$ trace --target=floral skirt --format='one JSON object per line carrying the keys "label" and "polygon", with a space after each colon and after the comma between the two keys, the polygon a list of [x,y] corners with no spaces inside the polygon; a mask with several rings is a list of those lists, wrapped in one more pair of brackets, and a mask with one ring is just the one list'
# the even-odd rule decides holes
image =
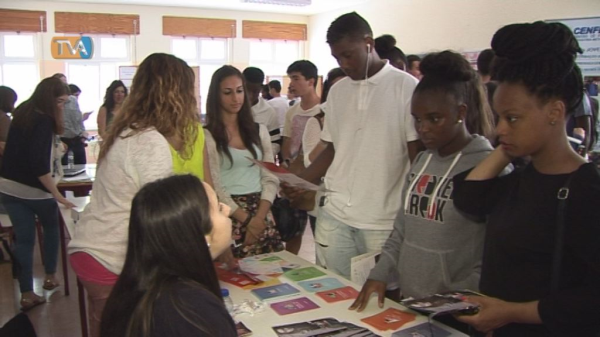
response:
{"label": "floral skirt", "polygon": [[[276,228],[272,213],[269,209],[265,220],[266,226],[265,230],[261,233],[257,241],[250,245],[243,245],[247,231],[247,227],[232,217],[232,236],[235,241],[236,245],[233,249],[233,253],[236,258],[242,258],[250,256],[273,252],[282,251],[284,246],[279,233]],[[253,216],[255,215],[258,209],[260,201],[261,193],[252,193],[245,195],[233,195],[231,196],[238,206]]]}

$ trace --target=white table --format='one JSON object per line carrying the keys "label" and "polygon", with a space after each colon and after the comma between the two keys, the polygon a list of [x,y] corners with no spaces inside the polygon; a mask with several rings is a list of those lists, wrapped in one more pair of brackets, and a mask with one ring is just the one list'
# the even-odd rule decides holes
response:
{"label": "white table", "polygon": [[[352,300],[343,301],[334,303],[327,303],[313,293],[307,292],[295,282],[281,275],[280,281],[291,285],[300,290],[300,294],[290,297],[285,297],[278,300],[272,300],[268,301],[263,312],[251,316],[247,314],[239,314],[235,316],[235,321],[241,321],[253,332],[253,336],[277,336],[271,327],[292,323],[303,322],[330,317],[334,318],[341,322],[345,321],[367,328],[376,334],[386,337],[392,336],[393,331],[380,331],[360,320],[360,319],[377,314],[388,308],[395,308],[403,311],[414,312],[386,298],[383,309],[378,307],[376,298],[372,298],[365,310],[359,313],[347,309],[352,304]],[[283,316],[278,314],[270,308],[268,304],[300,297],[307,297],[320,306],[320,308]],[[349,281],[288,252],[284,251],[274,254],[289,262],[299,264],[303,267],[310,266],[315,267],[328,274],[318,278],[329,277],[334,277],[344,284],[360,290],[358,286]],[[247,299],[259,302],[258,298],[249,291],[221,281],[221,288],[228,289],[234,304],[238,304]],[[400,330],[412,327],[428,321],[428,317],[417,314],[416,319],[402,326]],[[432,323],[452,332],[452,336],[467,336],[462,333],[433,320]]]}

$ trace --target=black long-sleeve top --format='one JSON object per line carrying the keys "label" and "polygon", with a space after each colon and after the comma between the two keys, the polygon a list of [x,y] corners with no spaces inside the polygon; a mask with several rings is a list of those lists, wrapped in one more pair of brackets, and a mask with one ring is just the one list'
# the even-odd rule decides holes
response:
{"label": "black long-sleeve top", "polygon": [[46,115],[40,113],[35,115],[35,119],[32,127],[28,130],[17,127],[12,123],[10,127],[0,175],[5,178],[14,181],[49,192],[40,181],[39,177],[51,172],[50,166],[54,136],[52,118]]}
{"label": "black long-sleeve top", "polygon": [[[181,281],[172,286],[159,296],[154,305],[151,337],[167,336],[176,337],[182,336],[207,337],[237,337],[235,325],[224,306],[223,302],[207,290],[198,286],[194,287]],[[181,303],[182,309],[174,305],[174,299]],[[185,308],[185,314],[181,311]],[[204,326],[204,330],[198,326]]]}
{"label": "black long-sleeve top", "polygon": [[600,326],[600,236],[600,196],[600,176],[593,164],[585,164],[572,174],[566,213],[562,264],[559,289],[556,293],[550,288],[557,221],[558,191],[566,182],[569,174],[549,175],[539,173],[531,164],[521,170],[502,177],[481,181],[465,181],[468,171],[454,177],[455,190],[454,201],[456,207],[470,214],[488,217],[480,285],[480,291],[486,295],[513,302],[526,302],[539,300],[538,309],[543,325],[510,324],[496,330],[493,337],[546,336],[599,336]]}

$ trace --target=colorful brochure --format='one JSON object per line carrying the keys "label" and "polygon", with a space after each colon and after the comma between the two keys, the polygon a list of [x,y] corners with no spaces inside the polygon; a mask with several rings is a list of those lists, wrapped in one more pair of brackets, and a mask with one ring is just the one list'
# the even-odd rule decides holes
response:
{"label": "colorful brochure", "polygon": [[280,315],[286,315],[304,311],[320,308],[316,303],[305,297],[288,300],[281,302],[274,303],[270,305],[272,309]]}
{"label": "colorful brochure", "polygon": [[251,290],[251,294],[252,293],[261,300],[267,300],[284,296],[288,296],[293,295],[300,293],[300,291],[287,283],[266,287]]}
{"label": "colorful brochure", "polygon": [[289,279],[296,282],[314,278],[326,275],[325,273],[315,267],[306,267],[304,268],[294,269],[284,273],[284,276]]}
{"label": "colorful brochure", "polygon": [[374,327],[379,330],[385,331],[390,330],[398,330],[402,326],[407,323],[415,320],[416,315],[411,313],[405,312],[394,308],[390,308],[376,315],[361,319],[364,322]]}
{"label": "colorful brochure", "polygon": [[298,285],[307,291],[310,292],[324,291],[344,287],[345,285],[337,279],[329,277],[331,278],[325,278],[298,282]]}
{"label": "colorful brochure", "polygon": [[357,290],[349,286],[339,288],[326,291],[320,291],[315,294],[320,297],[327,302],[330,303],[353,299],[357,298],[359,293]]}
{"label": "colorful brochure", "polygon": [[215,268],[218,277],[220,281],[232,284],[238,287],[243,288],[250,286],[256,285],[258,283],[252,278],[248,276],[250,275],[240,274],[230,270],[227,270],[225,266],[221,265],[217,265]]}

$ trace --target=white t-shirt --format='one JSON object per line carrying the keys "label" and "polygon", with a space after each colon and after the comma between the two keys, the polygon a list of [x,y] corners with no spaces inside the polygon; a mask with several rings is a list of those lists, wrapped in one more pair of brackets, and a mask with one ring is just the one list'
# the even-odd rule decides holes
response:
{"label": "white t-shirt", "polygon": [[[155,129],[150,129],[126,138],[117,138],[107,155],[99,165],[93,187],[93,194],[89,203],[86,207],[80,221],[76,224],[72,239],[68,248],[70,254],[81,251],[89,254],[110,271],[116,274],[120,274],[125,260],[128,240],[128,230],[131,206],[132,201],[135,195],[145,184],[173,174],[172,158],[167,140]],[[125,130],[121,135],[127,134],[130,130]]]}
{"label": "white t-shirt", "polygon": [[412,94],[417,84],[417,80],[411,76],[394,68],[387,63],[382,69],[368,80],[354,81],[349,77],[342,79],[333,86],[328,97],[322,140],[333,143],[335,147],[335,157],[324,178],[327,199],[324,208],[331,216],[348,225],[360,229],[391,230],[401,203],[401,193],[405,175],[409,171],[410,162],[408,154],[407,143],[418,139],[410,109]]}
{"label": "white t-shirt", "polygon": [[305,128],[302,138],[302,146],[304,154],[304,166],[306,167],[310,166],[311,162],[309,158],[309,155],[318,144],[320,142],[322,130],[319,121],[315,118],[310,118],[307,122]]}
{"label": "white t-shirt", "polygon": [[289,109],[286,114],[286,120],[283,131],[283,136],[290,138],[291,142],[290,152],[293,158],[303,153],[301,146],[302,144],[302,137],[307,123],[310,118],[320,113],[320,103],[307,110],[303,110],[300,104],[296,104]]}
{"label": "white t-shirt", "polygon": [[[280,126],[277,114],[274,108],[265,100],[259,96],[258,103],[251,107],[253,117],[255,122],[260,124],[265,125],[271,136],[271,142],[276,142],[281,139]],[[279,151],[279,145],[274,143],[272,147],[273,153],[275,156]]]}
{"label": "white t-shirt", "polygon": [[287,110],[290,108],[289,103],[289,101],[284,97],[274,97],[274,98],[266,102],[274,108],[277,114],[280,129],[281,128],[283,128],[285,123],[285,118]]}

